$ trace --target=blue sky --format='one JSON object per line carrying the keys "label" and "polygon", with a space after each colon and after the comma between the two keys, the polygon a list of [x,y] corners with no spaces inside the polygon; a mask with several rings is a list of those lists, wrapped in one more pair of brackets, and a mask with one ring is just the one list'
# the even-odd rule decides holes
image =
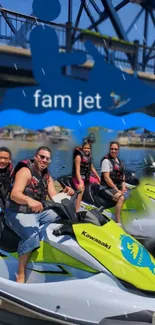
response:
{"label": "blue sky", "polygon": [[[31,14],[32,0],[0,0],[1,5],[6,8],[12,10],[20,12],[26,14]],[[123,25],[124,29],[126,30],[140,9],[140,6],[135,4],[130,3],[119,11],[119,16]],[[142,44],[143,40],[144,17],[144,16],[144,13],[141,17],[136,23],[136,24],[132,30],[129,35],[129,40],[139,39]],[[55,22],[61,23],[65,23],[67,20],[67,8],[68,0],[60,0],[61,5],[62,9],[61,13],[59,17]],[[104,34],[111,35],[109,36],[116,35],[110,22],[107,20],[104,24],[100,25],[100,31]],[[150,46],[154,39],[154,28],[152,23],[150,19],[149,24],[149,38],[148,42]],[[73,22],[75,22],[77,12],[80,4],[80,0],[73,0],[73,7],[74,5],[73,14]],[[85,28],[91,23],[86,16],[87,15],[83,15],[80,25],[81,28]],[[101,8],[101,0],[96,0],[97,5]],[[121,1],[117,0],[112,0],[114,5],[116,5]],[[88,5],[90,9],[93,7],[89,4],[89,0],[87,0]],[[94,17],[96,18],[95,12],[92,10]]]}

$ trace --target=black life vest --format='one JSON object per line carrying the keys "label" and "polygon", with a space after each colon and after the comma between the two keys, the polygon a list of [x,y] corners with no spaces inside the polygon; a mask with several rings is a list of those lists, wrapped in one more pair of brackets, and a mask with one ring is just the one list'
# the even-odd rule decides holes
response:
{"label": "black life vest", "polygon": [[85,155],[83,151],[79,148],[75,148],[73,155],[73,163],[72,176],[76,176],[76,172],[74,159],[75,159],[78,154],[81,158],[80,168],[80,172],[81,176],[85,183],[86,183],[90,180],[89,179],[91,171],[91,167],[92,161],[91,155]]}
{"label": "black life vest", "polygon": [[[108,159],[112,165],[113,169],[110,173],[110,177],[115,185],[119,186],[117,187],[121,186],[121,185],[123,181],[124,170],[124,166],[120,159],[117,156],[117,161],[111,157],[110,153],[109,155],[103,157],[101,161],[101,163],[102,163],[104,159]],[[104,179],[103,172],[101,174],[101,185],[107,185],[107,184]]]}
{"label": "black life vest", "polygon": [[[35,200],[42,202],[46,201],[46,199],[48,192],[48,184],[50,176],[50,175],[47,168],[41,173],[39,173],[35,167],[33,158],[29,160],[24,160],[18,163],[15,168],[14,170],[13,177],[13,182],[14,180],[17,172],[23,167],[27,167],[30,171],[32,176],[30,182],[25,188],[23,194]],[[10,199],[8,201],[7,199],[6,207],[15,211],[25,213],[32,213],[31,209],[27,206],[26,205],[18,204]]]}
{"label": "black life vest", "polygon": [[13,171],[13,167],[12,163],[8,163],[10,164],[5,168],[0,170],[0,208],[3,212],[4,211],[5,203],[9,193],[11,189],[11,182]]}

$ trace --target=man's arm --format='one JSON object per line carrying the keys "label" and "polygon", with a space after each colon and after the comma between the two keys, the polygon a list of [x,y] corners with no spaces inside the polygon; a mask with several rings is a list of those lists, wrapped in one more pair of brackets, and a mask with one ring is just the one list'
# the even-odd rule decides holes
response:
{"label": "man's arm", "polygon": [[[48,185],[48,195],[51,200],[53,196],[57,194],[57,191],[56,191],[52,177],[50,175],[50,179]],[[72,195],[74,194],[74,190],[71,188],[67,186],[63,189],[63,192],[67,193],[68,195]]]}
{"label": "man's arm", "polygon": [[25,167],[22,167],[17,173],[15,177],[15,181],[11,193],[10,197],[12,201],[16,202],[18,204],[24,204],[29,206],[33,212],[41,212],[43,209],[42,203],[29,197],[23,194],[25,188],[28,183],[31,179],[31,173],[29,169]]}
{"label": "man's arm", "polygon": [[23,193],[26,186],[30,180],[31,178],[31,173],[29,169],[25,167],[22,167],[17,173],[15,177],[15,181],[11,193],[10,197],[12,201],[14,201],[19,204],[28,204],[28,196],[24,195]]}
{"label": "man's arm", "polygon": [[125,185],[125,172],[123,175],[122,188],[122,190],[124,193],[127,192],[127,189]]}
{"label": "man's arm", "polygon": [[103,175],[104,175],[104,179],[108,186],[118,191],[119,191],[116,185],[115,185],[110,177],[110,173],[108,172],[104,172]]}
{"label": "man's arm", "polygon": [[101,180],[96,170],[93,165],[92,163],[91,166],[91,170],[94,175],[94,177],[95,175],[99,182],[101,181]]}
{"label": "man's arm", "polygon": [[52,177],[50,176],[49,182],[48,185],[48,195],[51,200],[53,196],[57,194],[57,191],[56,191]]}

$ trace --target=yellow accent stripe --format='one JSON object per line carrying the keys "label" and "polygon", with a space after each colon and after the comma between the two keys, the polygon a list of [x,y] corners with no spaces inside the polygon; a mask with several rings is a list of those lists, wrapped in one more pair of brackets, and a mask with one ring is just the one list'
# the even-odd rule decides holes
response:
{"label": "yellow accent stripe", "polygon": [[[94,273],[98,273],[98,271],[90,267],[74,258],[56,248],[51,246],[49,243],[41,241],[40,244],[40,248],[33,252],[30,258],[29,262],[37,263],[46,263],[63,264],[80,269],[81,269],[88,272]],[[11,255],[16,258],[18,258],[18,254],[16,253],[12,253]]]}

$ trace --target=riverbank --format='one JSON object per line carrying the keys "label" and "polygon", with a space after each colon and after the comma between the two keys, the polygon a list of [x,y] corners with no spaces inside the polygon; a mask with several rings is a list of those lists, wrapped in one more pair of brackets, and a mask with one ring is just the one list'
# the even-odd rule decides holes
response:
{"label": "riverbank", "polygon": [[13,148],[17,148],[18,150],[21,149],[34,149],[40,146],[43,142],[44,141],[28,141],[22,140],[21,142],[21,139],[12,140],[8,139],[0,139],[0,145],[3,146],[3,145],[5,146],[9,146]]}
{"label": "riverbank", "polygon": [[153,138],[143,138],[143,139],[139,136],[135,135],[137,136],[118,136],[117,141],[118,141],[120,146],[122,147],[137,148],[154,148],[155,146],[155,139]]}
{"label": "riverbank", "polygon": [[151,143],[147,143],[147,141],[145,144],[139,143],[126,143],[128,144],[124,143],[121,143],[119,142],[120,147],[136,148],[144,148],[142,149],[149,148],[155,148],[155,142]]}

